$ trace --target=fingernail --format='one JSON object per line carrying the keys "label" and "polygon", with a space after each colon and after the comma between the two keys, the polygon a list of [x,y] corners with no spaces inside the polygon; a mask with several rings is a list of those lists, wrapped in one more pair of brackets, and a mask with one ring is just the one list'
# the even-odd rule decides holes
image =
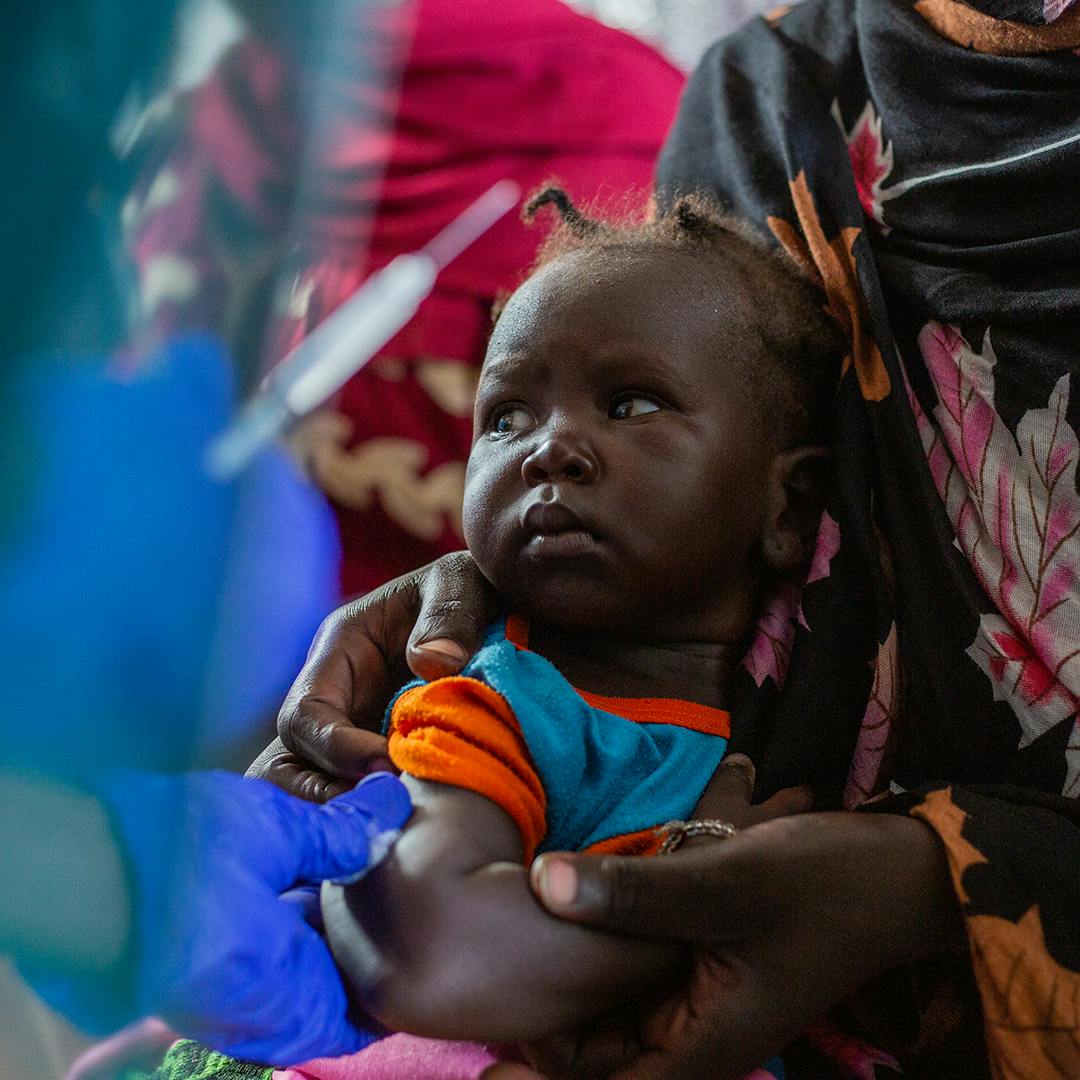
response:
{"label": "fingernail", "polygon": [[415,648],[419,651],[444,657],[454,663],[463,663],[467,658],[467,653],[461,645],[452,639],[440,638],[418,644]]}
{"label": "fingernail", "polygon": [[755,768],[750,758],[741,754],[731,754],[723,760],[722,764],[728,767],[740,770],[745,773],[751,775],[755,772]]}
{"label": "fingernail", "polygon": [[544,859],[538,863],[537,882],[537,890],[545,905],[550,908],[563,908],[571,906],[577,897],[578,877],[575,869],[570,863],[556,859]]}

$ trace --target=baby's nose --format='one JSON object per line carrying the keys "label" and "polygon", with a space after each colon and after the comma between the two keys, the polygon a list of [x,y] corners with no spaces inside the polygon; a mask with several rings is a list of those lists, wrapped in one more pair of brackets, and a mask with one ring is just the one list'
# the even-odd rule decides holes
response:
{"label": "baby's nose", "polygon": [[598,464],[594,454],[580,441],[567,434],[560,433],[547,436],[522,462],[522,475],[526,485],[533,486],[553,480],[562,480],[577,483],[591,483],[597,476]]}

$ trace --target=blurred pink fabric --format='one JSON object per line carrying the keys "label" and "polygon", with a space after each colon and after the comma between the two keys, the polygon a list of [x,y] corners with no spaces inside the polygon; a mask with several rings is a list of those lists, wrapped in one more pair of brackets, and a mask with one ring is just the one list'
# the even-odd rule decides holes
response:
{"label": "blurred pink fabric", "polygon": [[427,1039],[405,1034],[394,1034],[354,1055],[331,1059],[318,1059],[290,1069],[274,1071],[273,1080],[477,1080],[486,1069],[500,1060],[492,1050],[478,1044]]}

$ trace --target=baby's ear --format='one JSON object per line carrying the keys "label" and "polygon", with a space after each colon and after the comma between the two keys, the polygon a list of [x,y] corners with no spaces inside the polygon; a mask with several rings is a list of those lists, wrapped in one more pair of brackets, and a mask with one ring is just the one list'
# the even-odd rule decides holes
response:
{"label": "baby's ear", "polygon": [[808,565],[811,558],[831,475],[831,455],[824,446],[801,446],[778,453],[772,464],[769,480],[769,497],[768,516],[762,541],[765,564],[775,572],[785,574],[794,572]]}

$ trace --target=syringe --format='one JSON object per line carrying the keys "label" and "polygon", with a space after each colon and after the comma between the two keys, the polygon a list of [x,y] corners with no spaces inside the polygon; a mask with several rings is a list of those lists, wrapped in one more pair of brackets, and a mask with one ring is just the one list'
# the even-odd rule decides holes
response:
{"label": "syringe", "polygon": [[356,373],[411,319],[432,288],[440,271],[519,202],[520,186],[508,178],[493,185],[419,251],[397,256],[388,265],[368,278],[347,301],[313,330],[266,379],[260,389],[232,423],[208,448],[205,465],[213,477],[226,481],[238,475],[262,448],[279,436],[298,419],[320,406]]}

